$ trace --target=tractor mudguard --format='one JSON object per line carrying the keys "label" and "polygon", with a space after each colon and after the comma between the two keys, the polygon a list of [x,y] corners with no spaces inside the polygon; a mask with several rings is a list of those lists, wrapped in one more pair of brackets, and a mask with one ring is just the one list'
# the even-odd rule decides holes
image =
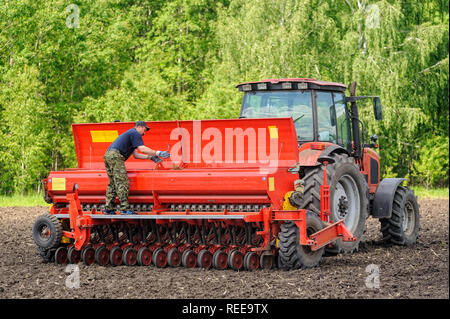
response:
{"label": "tractor mudguard", "polygon": [[342,146],[338,145],[335,144],[335,145],[328,146],[326,149],[321,152],[320,157],[323,157],[330,156],[330,154],[335,153],[340,154],[344,153],[345,154],[350,155],[348,151],[344,148]]}
{"label": "tractor mudguard", "polygon": [[405,178],[384,178],[381,182],[377,188],[374,199],[373,204],[373,208],[371,213],[374,218],[390,218],[392,213],[392,207],[395,193],[398,187],[402,182],[406,180]]}
{"label": "tractor mudguard", "polygon": [[[339,145],[333,144],[327,142],[323,142],[319,143],[315,142],[311,143],[305,144],[303,149],[300,149],[299,157],[299,161],[296,169],[292,168],[291,172],[298,172],[299,167],[309,166],[308,167],[321,165],[320,161],[318,161],[319,158],[331,156],[329,154],[336,153],[340,154],[344,153],[350,155],[346,149]],[[319,149],[312,148],[311,145],[318,145],[323,144],[323,147]]]}

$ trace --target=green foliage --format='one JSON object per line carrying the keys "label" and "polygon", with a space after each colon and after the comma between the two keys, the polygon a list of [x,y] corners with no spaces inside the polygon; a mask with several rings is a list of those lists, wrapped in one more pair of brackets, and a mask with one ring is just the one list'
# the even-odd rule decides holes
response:
{"label": "green foliage", "polygon": [[426,186],[428,188],[431,186],[446,186],[449,182],[449,177],[448,173],[449,169],[449,138],[442,136],[433,136],[424,143],[419,152],[419,158],[416,164],[416,174],[420,180],[416,181],[419,183]]}
{"label": "green foliage", "polygon": [[18,191],[22,192],[33,187],[33,178],[44,178],[46,158],[49,138],[48,132],[45,128],[45,117],[49,110],[41,94],[43,87],[37,78],[38,74],[36,68],[25,66],[24,70],[17,70],[11,69],[10,73],[6,75],[8,82],[3,88],[0,98],[0,103],[3,107],[1,118],[4,124],[1,128],[0,148],[3,152],[0,161],[0,166],[2,170],[2,178],[0,182],[0,190],[4,192]]}
{"label": "green foliage", "polygon": [[[449,0],[431,0],[416,2],[397,0],[364,1],[272,0],[118,0],[62,1],[7,0],[0,3],[0,194],[21,193],[40,190],[40,181],[49,171],[76,166],[71,130],[71,123],[88,122],[224,118],[235,118],[239,114],[241,95],[234,86],[241,82],[283,77],[311,77],[348,84],[358,81],[357,95],[380,95],[383,105],[383,121],[375,122],[370,103],[361,103],[360,113],[365,129],[365,141],[373,133],[378,134],[383,176],[407,177],[411,183],[429,186],[448,186],[449,82]],[[70,2],[79,7],[79,27],[68,27],[71,16]]]}

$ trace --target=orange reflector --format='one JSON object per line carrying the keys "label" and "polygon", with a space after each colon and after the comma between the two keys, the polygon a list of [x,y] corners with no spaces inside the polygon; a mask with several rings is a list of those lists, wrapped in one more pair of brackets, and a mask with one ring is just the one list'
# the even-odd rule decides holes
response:
{"label": "orange reflector", "polygon": [[311,143],[311,149],[316,150],[321,150],[325,149],[325,145],[323,144],[321,144]]}

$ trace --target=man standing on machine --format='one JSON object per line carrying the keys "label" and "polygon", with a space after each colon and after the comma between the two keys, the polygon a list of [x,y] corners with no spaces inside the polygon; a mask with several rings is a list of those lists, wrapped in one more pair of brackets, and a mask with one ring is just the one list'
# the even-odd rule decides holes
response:
{"label": "man standing on machine", "polygon": [[170,157],[169,151],[156,151],[144,145],[142,137],[150,129],[144,121],[137,121],[134,127],[127,131],[117,137],[107,150],[104,156],[104,161],[106,170],[109,180],[106,193],[106,203],[104,213],[109,214],[115,214],[115,199],[117,195],[120,202],[120,214],[136,214],[130,207],[128,200],[129,190],[129,182],[125,165],[125,161],[129,158],[131,154],[137,159],[150,159],[157,163],[162,162],[162,158],[166,159]]}

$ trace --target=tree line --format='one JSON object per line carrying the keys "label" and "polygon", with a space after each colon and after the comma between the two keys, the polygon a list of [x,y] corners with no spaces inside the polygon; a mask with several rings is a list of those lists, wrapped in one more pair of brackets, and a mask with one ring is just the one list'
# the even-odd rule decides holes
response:
{"label": "tree line", "polygon": [[406,177],[411,184],[433,187],[448,186],[449,166],[449,0],[412,1],[408,0],[178,0],[48,0],[43,2],[30,0],[2,0],[0,8],[0,194],[21,193],[40,191],[40,182],[50,171],[77,166],[71,127],[72,123],[115,121],[234,118],[239,115],[241,94],[234,88],[237,83],[272,78],[307,77],[348,84],[357,81],[357,95],[378,95],[382,99],[384,120],[380,122],[375,121],[369,104],[362,106],[360,112],[367,136],[376,133],[379,137],[382,177]]}

